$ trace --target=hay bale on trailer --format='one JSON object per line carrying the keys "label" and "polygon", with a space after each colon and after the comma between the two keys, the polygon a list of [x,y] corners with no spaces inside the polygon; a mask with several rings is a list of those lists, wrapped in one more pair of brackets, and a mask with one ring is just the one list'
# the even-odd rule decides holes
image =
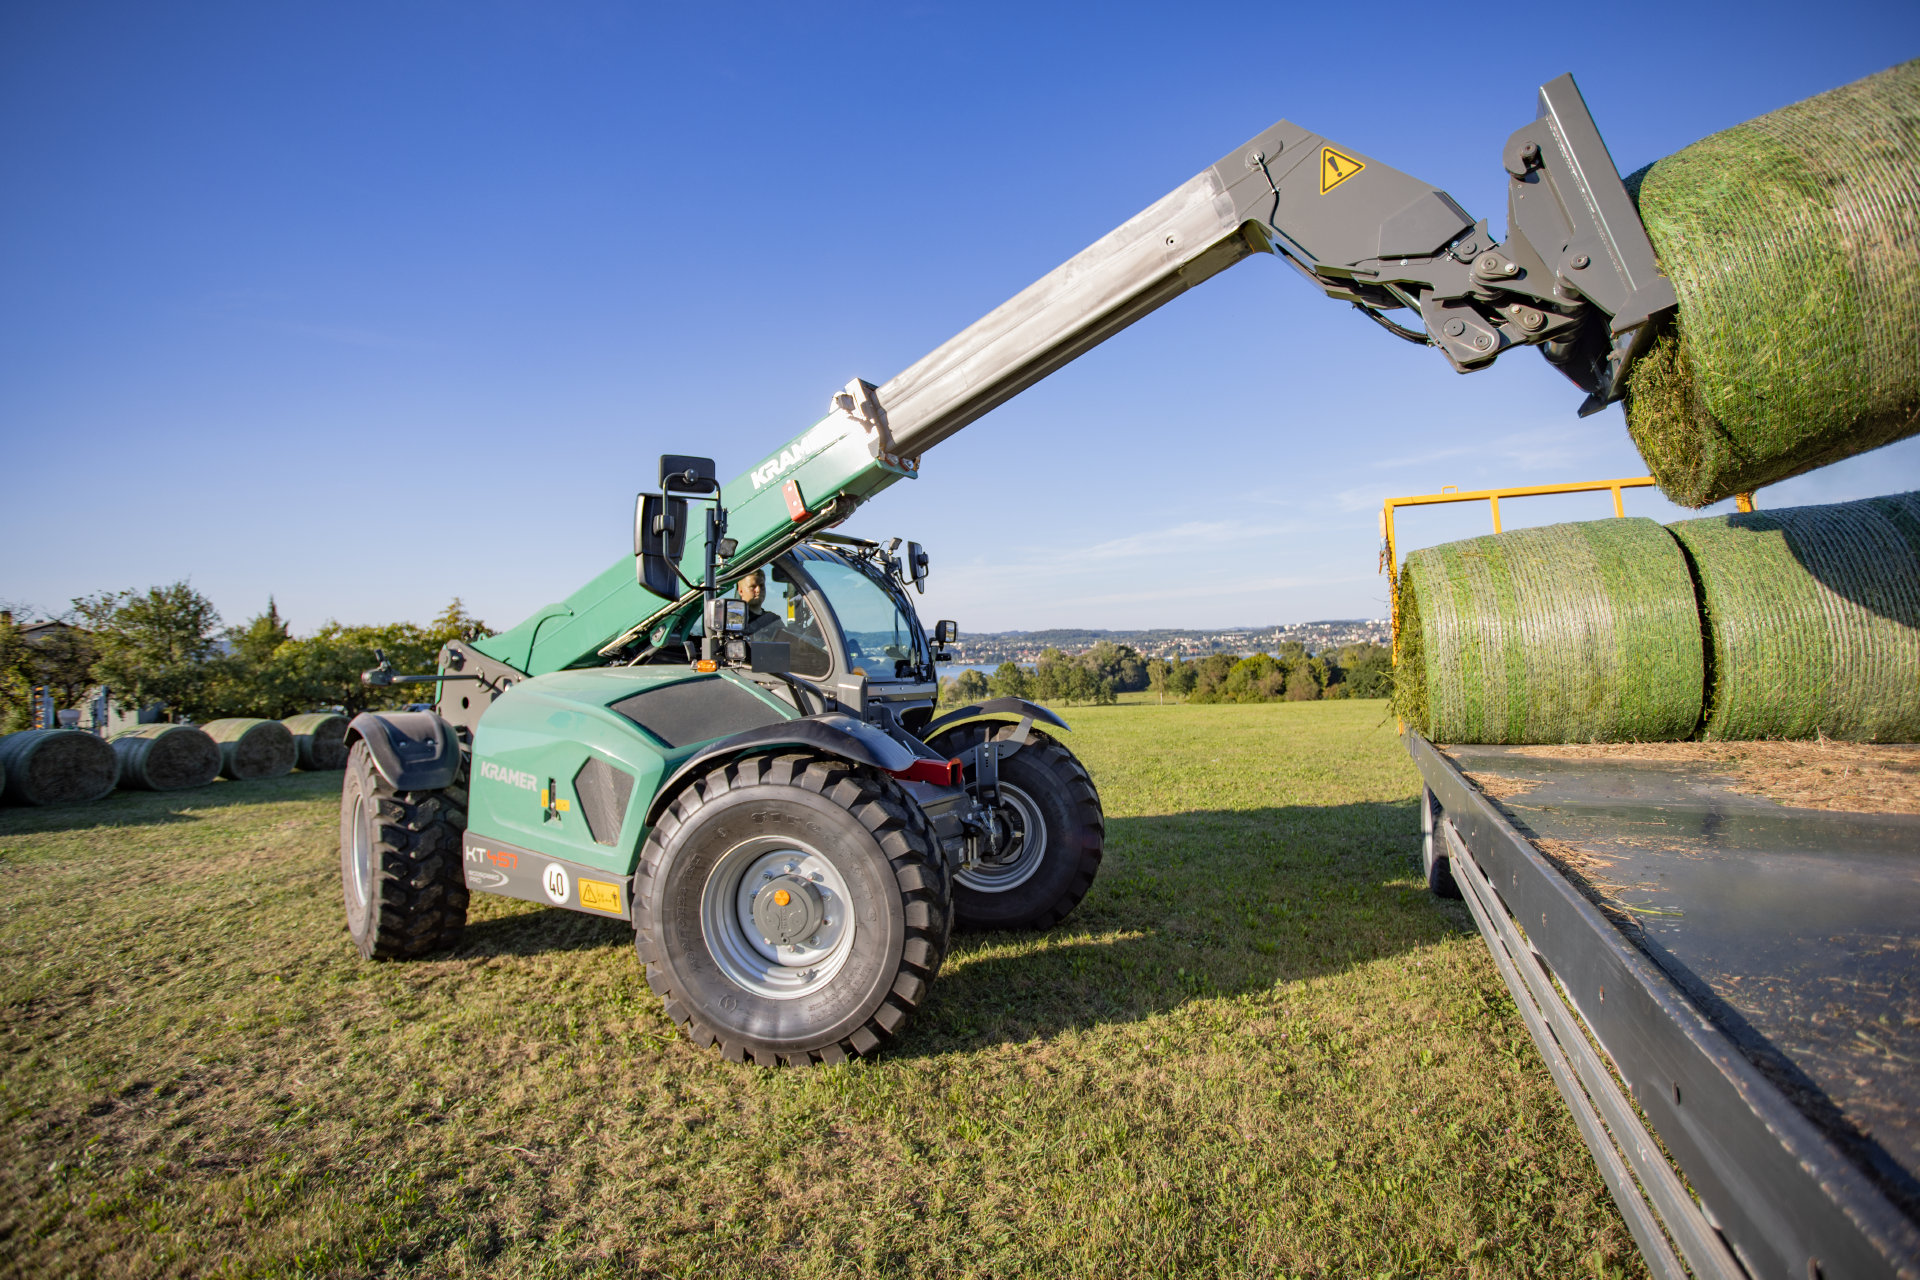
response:
{"label": "hay bale on trailer", "polygon": [[1708,632],[1710,683],[1704,736],[1710,739],[1810,738],[1817,735],[1855,741],[1920,742],[1920,491],[1841,504],[1779,509],[1678,522],[1670,528],[1687,552],[1700,585]]}
{"label": "hay bale on trailer", "polygon": [[1693,582],[1675,538],[1652,519],[1617,518],[1504,532],[1417,551],[1408,557],[1399,585],[1395,703],[1398,714],[1434,742],[1529,744],[1690,738],[1701,715],[1704,656]]}
{"label": "hay bale on trailer", "polygon": [[1920,432],[1920,194],[1920,59],[1708,137],[1630,176],[1626,182],[1680,303],[1677,320],[1630,372],[1626,414],[1633,441],[1669,499],[1696,508]]}
{"label": "hay bale on trailer", "polygon": [[345,737],[349,722],[346,716],[331,712],[317,712],[287,718],[282,721],[294,739],[299,769],[310,771],[333,771],[343,769],[347,753]]}
{"label": "hay bale on trailer", "polygon": [[120,785],[125,788],[158,791],[168,791],[207,785],[218,776],[222,763],[221,749],[206,732],[196,726],[177,724],[152,724],[122,730],[108,740],[120,763]]}
{"label": "hay bale on trailer", "polygon": [[230,718],[214,721],[203,727],[206,733],[219,745],[222,757],[220,776],[233,780],[258,780],[283,776],[291,772],[296,762],[297,753],[292,734],[280,721],[251,718]]}
{"label": "hay bale on trailer", "polygon": [[38,729],[0,737],[0,773],[4,774],[4,795],[10,802],[33,805],[89,803],[100,799],[113,791],[119,776],[118,757],[104,740],[78,729]]}

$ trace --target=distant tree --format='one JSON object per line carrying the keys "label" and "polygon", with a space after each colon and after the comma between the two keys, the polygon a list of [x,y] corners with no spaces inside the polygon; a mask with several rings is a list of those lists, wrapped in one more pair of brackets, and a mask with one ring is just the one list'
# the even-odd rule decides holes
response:
{"label": "distant tree", "polygon": [[1000,664],[989,681],[991,694],[995,697],[1030,697],[1030,681],[1026,672],[1014,662],[1008,661]]}
{"label": "distant tree", "polygon": [[168,705],[176,715],[203,719],[208,709],[209,661],[218,655],[219,613],[210,600],[183,581],[139,593],[131,590],[101,593],[73,600],[74,611],[94,634],[97,654],[92,670],[93,680],[110,688],[114,704],[123,711],[133,711],[159,701]]}
{"label": "distant tree", "polygon": [[470,641],[494,634],[485,623],[468,612],[461,598],[456,596],[446,608],[428,624],[426,630],[429,637],[443,644],[458,641]]}
{"label": "distant tree", "polygon": [[1100,676],[1112,681],[1117,692],[1137,691],[1148,687],[1146,663],[1133,647],[1102,640],[1095,643],[1091,650],[1080,659]]}
{"label": "distant tree", "polygon": [[1393,686],[1391,651],[1387,646],[1375,644],[1361,644],[1346,647],[1339,652],[1339,661],[1344,673],[1344,683],[1350,696],[1356,698],[1383,698],[1391,695]]}
{"label": "distant tree", "polygon": [[953,682],[954,703],[963,704],[981,701],[990,696],[991,691],[988,679],[977,670],[969,669],[962,672]]}
{"label": "distant tree", "polygon": [[1221,689],[1238,660],[1234,655],[1213,652],[1198,660],[1195,666],[1195,683],[1189,699],[1196,702],[1214,702],[1222,700]]}
{"label": "distant tree", "polygon": [[95,682],[90,671],[98,656],[93,635],[73,625],[67,617],[44,620],[65,625],[43,626],[28,635],[27,628],[33,625],[26,609],[0,609],[0,734],[29,728],[33,721],[33,689],[46,688],[52,695],[58,708],[80,707]]}
{"label": "distant tree", "polygon": [[[1284,697],[1289,701],[1318,700],[1322,690],[1321,678],[1312,661],[1300,661],[1293,665],[1286,677]],[[1324,664],[1319,670],[1324,671]]]}
{"label": "distant tree", "polygon": [[206,664],[206,682],[201,710],[206,717],[243,716],[282,718],[298,711],[296,693],[289,687],[277,653],[291,638],[289,627],[278,612],[276,601],[270,596],[268,608],[247,623],[227,629],[228,653]]}
{"label": "distant tree", "polygon": [[1183,698],[1192,694],[1198,685],[1199,675],[1197,664],[1192,660],[1183,660],[1168,675],[1168,691]]}
{"label": "distant tree", "polygon": [[1071,664],[1063,652],[1055,648],[1048,648],[1041,653],[1031,676],[1032,697],[1040,701],[1067,698]]}
{"label": "distant tree", "polygon": [[1175,664],[1156,657],[1147,663],[1148,690],[1158,695],[1159,701],[1164,702],[1165,696],[1169,691],[1169,680],[1179,668]]}

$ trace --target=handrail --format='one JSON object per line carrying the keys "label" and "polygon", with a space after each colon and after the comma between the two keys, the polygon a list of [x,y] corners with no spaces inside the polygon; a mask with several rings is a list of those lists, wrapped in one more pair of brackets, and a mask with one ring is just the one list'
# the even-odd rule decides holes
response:
{"label": "handrail", "polygon": [[[1474,501],[1489,501],[1494,533],[1503,532],[1498,503],[1501,498],[1548,495],[1611,490],[1616,517],[1624,517],[1622,489],[1652,487],[1657,483],[1652,476],[1640,477],[1546,485],[1497,488],[1462,492],[1453,486],[1447,486],[1439,493],[1385,499],[1380,518],[1380,571],[1389,577],[1389,604],[1393,659],[1397,664],[1399,652],[1398,585],[1398,556],[1394,515],[1396,508]],[[1751,510],[1751,495],[1743,495],[1742,509]]]}

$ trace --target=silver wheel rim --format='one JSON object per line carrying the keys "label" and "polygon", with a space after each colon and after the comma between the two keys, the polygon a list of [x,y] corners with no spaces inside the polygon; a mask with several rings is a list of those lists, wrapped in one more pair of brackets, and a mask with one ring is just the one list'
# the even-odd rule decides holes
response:
{"label": "silver wheel rim", "polygon": [[1018,825],[1018,844],[1011,857],[996,864],[977,863],[958,873],[955,878],[958,883],[978,892],[1001,893],[1009,891],[1024,883],[1035,874],[1044,860],[1047,848],[1047,830],[1039,807],[1030,795],[1020,788],[1002,781],[999,785],[1000,802],[999,813],[1003,819]]}
{"label": "silver wheel rim", "polygon": [[[724,854],[709,874],[702,896],[703,925],[709,949],[718,967],[730,980],[755,995],[780,1000],[805,998],[831,983],[850,955],[856,931],[847,884],[837,867],[820,852],[783,837],[763,837],[746,841]],[[777,879],[806,879],[820,895],[826,923],[807,939],[783,946],[763,933],[753,914],[757,894]]]}
{"label": "silver wheel rim", "polygon": [[370,898],[373,878],[372,855],[372,843],[367,828],[365,799],[363,795],[356,795],[351,822],[352,835],[351,861],[352,867],[352,884],[356,904],[364,909]]}

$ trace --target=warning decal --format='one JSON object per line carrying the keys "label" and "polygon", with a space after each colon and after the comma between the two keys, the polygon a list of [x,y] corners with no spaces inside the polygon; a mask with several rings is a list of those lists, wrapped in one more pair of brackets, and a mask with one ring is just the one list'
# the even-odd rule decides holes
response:
{"label": "warning decal", "polygon": [[1331,146],[1322,146],[1321,151],[1321,193],[1325,194],[1365,168],[1365,163]]}
{"label": "warning decal", "polygon": [[585,907],[618,915],[621,911],[619,887],[614,884],[583,878],[577,880],[580,902]]}

